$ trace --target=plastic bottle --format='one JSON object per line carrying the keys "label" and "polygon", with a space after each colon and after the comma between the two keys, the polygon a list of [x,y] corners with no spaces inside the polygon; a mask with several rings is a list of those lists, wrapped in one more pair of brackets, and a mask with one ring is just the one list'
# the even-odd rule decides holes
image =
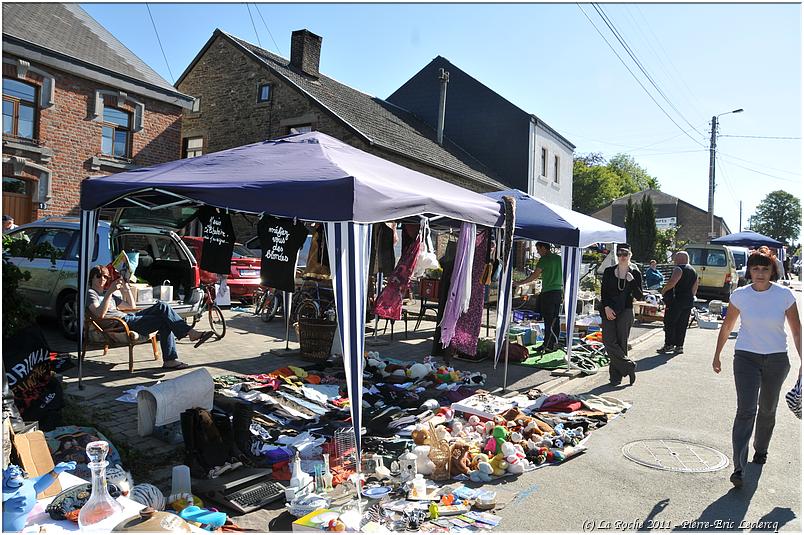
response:
{"label": "plastic bottle", "polygon": [[413,497],[420,498],[424,497],[427,492],[426,486],[426,482],[422,474],[417,474],[413,480],[412,485],[413,493],[412,491]]}

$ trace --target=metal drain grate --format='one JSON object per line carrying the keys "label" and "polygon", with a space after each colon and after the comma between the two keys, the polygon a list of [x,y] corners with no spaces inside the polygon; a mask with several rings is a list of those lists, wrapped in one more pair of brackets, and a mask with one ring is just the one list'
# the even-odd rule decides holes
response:
{"label": "metal drain grate", "polygon": [[700,473],[718,471],[728,466],[729,462],[727,457],[722,453],[710,447],[681,440],[671,439],[638,440],[625,444],[622,449],[623,455],[630,460],[644,466],[651,468],[670,471]]}

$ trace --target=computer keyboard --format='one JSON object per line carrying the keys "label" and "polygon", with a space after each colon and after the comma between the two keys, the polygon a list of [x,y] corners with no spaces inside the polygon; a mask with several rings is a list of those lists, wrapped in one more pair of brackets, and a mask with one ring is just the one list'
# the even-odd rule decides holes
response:
{"label": "computer keyboard", "polygon": [[261,482],[230,494],[227,498],[233,505],[245,512],[249,512],[257,509],[280,498],[284,498],[285,488],[283,484],[273,480]]}

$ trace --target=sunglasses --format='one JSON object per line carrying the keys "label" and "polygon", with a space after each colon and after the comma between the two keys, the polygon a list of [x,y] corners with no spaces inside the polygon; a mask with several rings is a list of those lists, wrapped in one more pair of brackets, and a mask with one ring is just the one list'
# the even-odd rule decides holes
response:
{"label": "sunglasses", "polygon": [[628,252],[618,252],[617,255],[619,257],[626,257],[630,255],[630,253]]}

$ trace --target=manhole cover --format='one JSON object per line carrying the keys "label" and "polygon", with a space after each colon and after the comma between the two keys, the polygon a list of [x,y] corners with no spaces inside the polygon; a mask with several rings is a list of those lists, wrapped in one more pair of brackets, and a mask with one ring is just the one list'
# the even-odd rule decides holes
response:
{"label": "manhole cover", "polygon": [[698,473],[715,471],[725,468],[729,463],[728,458],[722,453],[710,447],[685,441],[672,439],[654,439],[630,442],[623,446],[622,452],[626,458],[641,465],[661,470]]}

